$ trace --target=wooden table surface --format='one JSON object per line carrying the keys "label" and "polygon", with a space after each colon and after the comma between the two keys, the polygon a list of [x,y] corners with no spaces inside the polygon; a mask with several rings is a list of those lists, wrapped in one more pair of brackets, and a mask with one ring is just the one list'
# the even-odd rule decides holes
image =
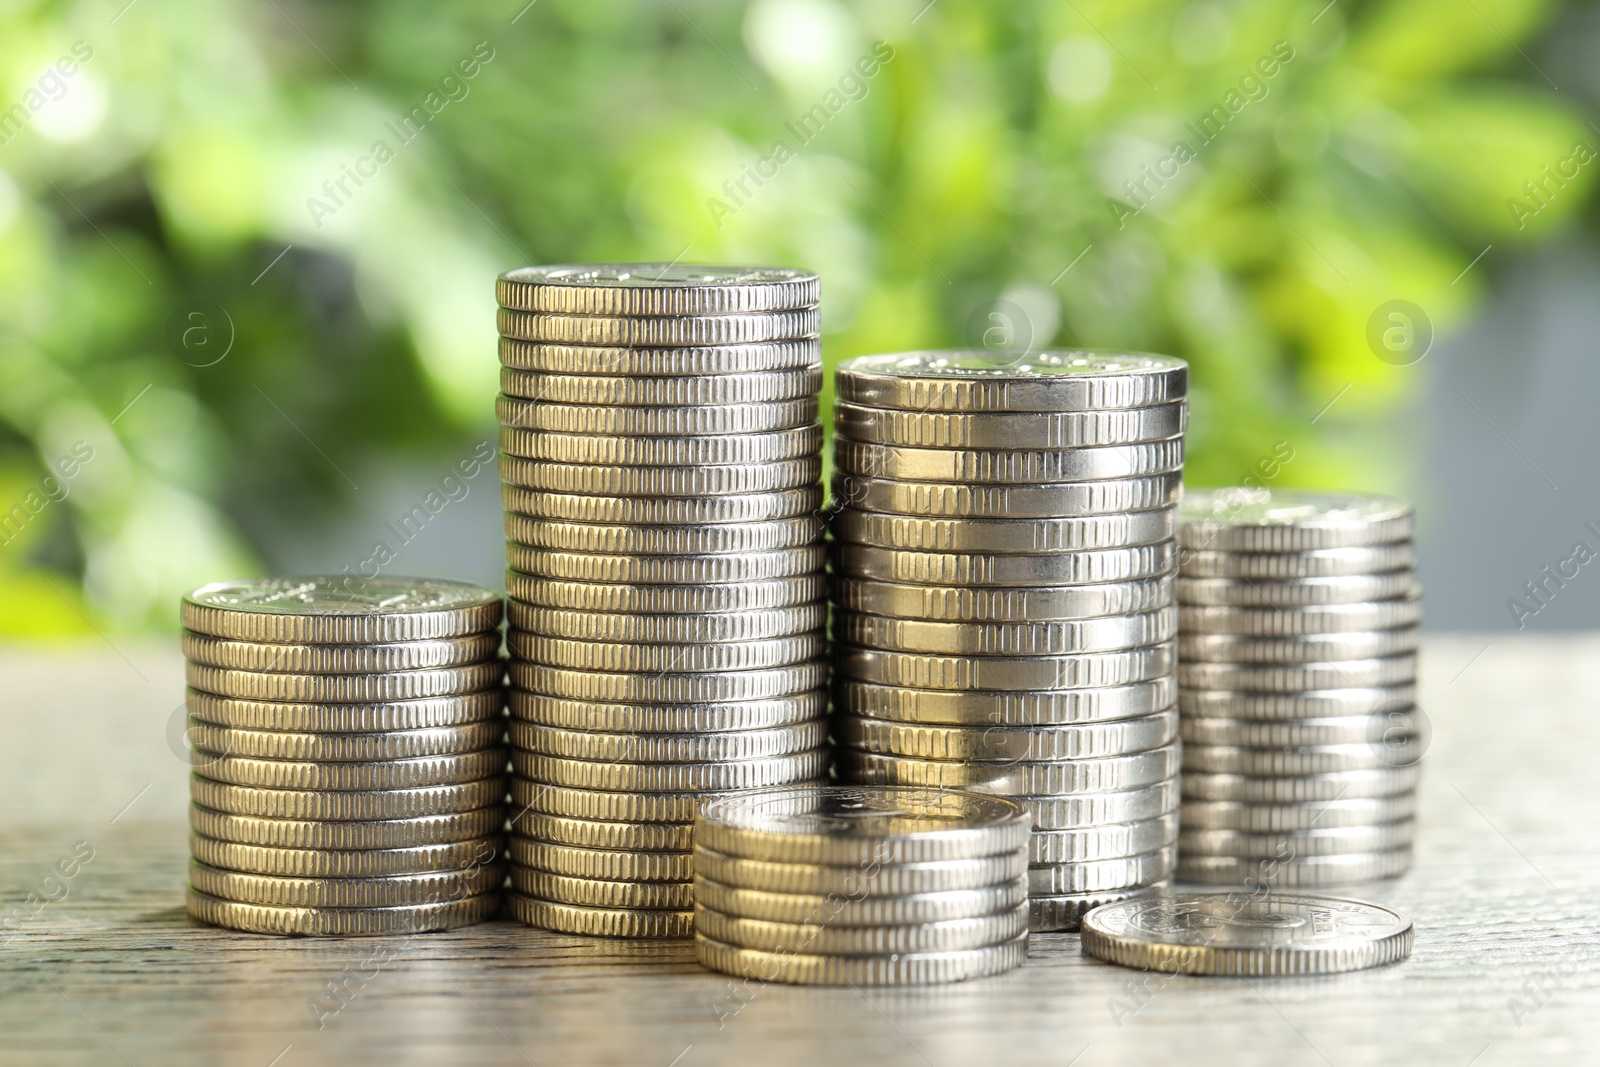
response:
{"label": "wooden table surface", "polygon": [[[231,933],[190,924],[183,911],[186,782],[180,742],[172,737],[182,699],[181,662],[172,647],[91,646],[1,651],[0,881],[12,927],[0,935],[0,1062],[31,1064],[542,1064],[609,1063],[655,1067],[781,1063],[893,1065],[1191,1063],[1363,1065],[1377,1063],[1475,1065],[1600,1061],[1600,774],[1600,638],[1435,638],[1426,645],[1423,702],[1435,730],[1422,787],[1422,831],[1415,870],[1399,883],[1361,894],[1405,909],[1418,925],[1414,958],[1399,966],[1323,979],[1175,979],[1139,988],[1145,976],[1082,957],[1076,935],[1036,934],[1026,966],[1002,977],[943,987],[897,990],[812,989],[770,985],[748,992],[696,965],[685,943],[588,940],[497,922],[453,933],[375,940],[282,939]],[[48,877],[73,852],[93,856],[61,883]]]}

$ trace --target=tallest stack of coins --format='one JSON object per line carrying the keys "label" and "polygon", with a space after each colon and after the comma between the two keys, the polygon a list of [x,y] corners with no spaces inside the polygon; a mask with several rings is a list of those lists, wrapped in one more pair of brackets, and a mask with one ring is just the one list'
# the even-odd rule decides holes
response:
{"label": "tallest stack of coins", "polygon": [[834,556],[838,687],[834,730],[842,778],[861,783],[979,788],[1019,798],[1033,815],[1029,878],[1034,930],[1075,929],[1084,909],[1142,890],[1171,876],[1177,830],[1176,608],[1173,603],[1175,512],[1181,485],[1187,365],[1169,357],[1048,351],[1031,353],[928,352],[852,359],[838,368]]}
{"label": "tallest stack of coins", "polygon": [[827,772],[824,552],[821,521],[817,277],[805,271],[639,264],[527,268],[506,273],[497,282],[503,395],[499,401],[508,563],[513,767],[512,914],[534,925],[572,933],[688,937],[692,930],[692,822],[705,794],[816,780]]}

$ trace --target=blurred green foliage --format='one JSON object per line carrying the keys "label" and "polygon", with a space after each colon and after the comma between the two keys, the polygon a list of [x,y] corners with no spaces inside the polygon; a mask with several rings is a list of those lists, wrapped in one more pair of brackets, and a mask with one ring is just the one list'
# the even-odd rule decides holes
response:
{"label": "blurred green foliage", "polygon": [[1459,275],[1486,244],[1505,249],[1567,228],[1589,197],[1596,166],[1583,165],[1520,213],[1509,203],[1594,137],[1582,114],[1541,78],[1524,51],[1561,11],[1537,1],[1069,0],[995,4],[979,0],[760,0],[748,6],[693,0],[514,0],[509,4],[97,1],[0,8],[0,351],[0,619],[0,635],[168,625],[175,596],[197,583],[256,570],[277,531],[317,529],[357,491],[349,476],[369,460],[440,454],[490,425],[496,381],[492,277],[520,263],[646,259],[803,265],[823,274],[827,361],[866,352],[1000,340],[1164,350],[1194,362],[1191,482],[1236,482],[1290,442],[1281,482],[1392,486],[1404,479],[1402,420],[1417,372],[1376,359],[1367,342],[1368,317],[1387,300],[1413,300],[1446,333],[1483,299],[1487,267]]}

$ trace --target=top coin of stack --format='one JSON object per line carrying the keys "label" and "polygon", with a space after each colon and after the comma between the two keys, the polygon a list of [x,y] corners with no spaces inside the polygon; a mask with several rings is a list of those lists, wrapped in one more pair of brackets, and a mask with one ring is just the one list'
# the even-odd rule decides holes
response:
{"label": "top coin of stack", "polygon": [[506,768],[500,596],[484,588],[452,581],[383,577],[367,580],[334,575],[219,583],[200,588],[182,601],[192,766],[192,862],[188,909],[196,919],[238,929],[279,934],[382,934],[444,929],[488,918],[498,910],[506,870],[502,857]]}
{"label": "top coin of stack", "polygon": [[827,770],[824,554],[819,520],[821,427],[816,422],[820,374],[816,275],[796,270],[639,264],[529,268],[508,272],[497,283],[503,394],[499,401],[508,563],[514,811],[512,912],[526,922],[562,931],[623,936],[689,936],[692,926],[691,826],[698,799],[707,794],[818,779]]}
{"label": "top coin of stack", "polygon": [[1187,494],[1183,503],[1180,536],[1180,704],[1185,745],[1179,875],[1188,881],[1298,888],[1365,882],[1402,874],[1411,864],[1418,762],[1426,742],[1426,721],[1415,705],[1416,653],[1421,602],[1415,579],[1411,507],[1382,496],[1235,488]]}
{"label": "top coin of stack", "polygon": [[838,690],[834,728],[842,777],[859,782],[980,788],[1018,798],[1033,815],[1030,879],[1034,929],[1074,929],[1085,908],[1148,888],[1170,876],[1177,830],[1176,609],[1173,605],[1175,510],[1181,484],[1187,365],[1170,357],[1070,351],[926,352],[852,359],[838,369],[834,548]]}
{"label": "top coin of stack", "polygon": [[1027,882],[1028,815],[1015,801],[972,793],[912,787],[813,785],[756,791],[707,801],[695,823],[695,939],[698,958],[707,967],[752,979],[817,985],[928,984],[996,974],[1019,965],[1026,956],[1028,923]]}

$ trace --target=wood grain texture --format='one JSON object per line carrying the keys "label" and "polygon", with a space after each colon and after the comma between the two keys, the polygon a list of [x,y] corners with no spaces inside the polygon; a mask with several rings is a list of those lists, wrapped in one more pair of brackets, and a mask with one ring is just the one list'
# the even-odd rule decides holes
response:
{"label": "wood grain texture", "polygon": [[0,1062],[26,1064],[540,1064],[698,1065],[715,1064],[1095,1065],[1160,1062],[1250,1064],[1497,1064],[1595,1061],[1600,1003],[1600,639],[1498,639],[1478,658],[1486,638],[1433,639],[1425,650],[1424,704],[1436,731],[1425,769],[1417,869],[1399,883],[1359,894],[1406,909],[1419,926],[1415,957],[1399,966],[1332,978],[1260,981],[1184,978],[1161,981],[1081,957],[1076,935],[1036,934],[1027,966],[1006,976],[953,986],[905,990],[747,988],[697,967],[686,944],[584,940],[497,922],[454,933],[390,939],[284,939],[235,934],[192,925],[183,914],[185,769],[165,740],[166,716],[182,697],[173,651],[84,649],[0,654],[5,790],[0,791],[0,904],[27,909],[56,863],[86,840],[95,855],[0,947]]}

